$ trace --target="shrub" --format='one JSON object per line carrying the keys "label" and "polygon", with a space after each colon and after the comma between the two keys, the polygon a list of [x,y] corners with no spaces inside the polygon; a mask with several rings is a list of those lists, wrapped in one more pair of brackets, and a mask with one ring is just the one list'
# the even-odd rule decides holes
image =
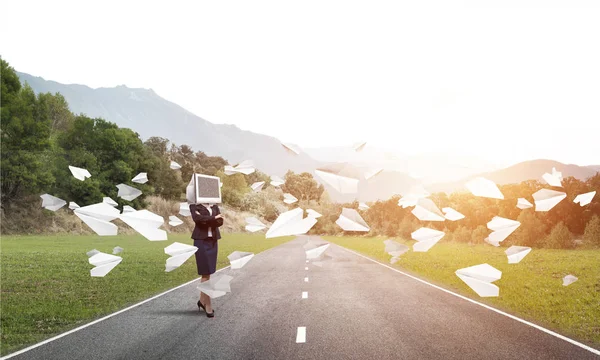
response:
{"label": "shrub", "polygon": [[559,222],[552,230],[550,234],[546,238],[543,245],[548,248],[561,249],[567,249],[573,247],[572,235],[566,226],[563,222]]}
{"label": "shrub", "polygon": [[471,238],[471,243],[478,244],[479,244],[483,243],[485,238],[489,235],[489,231],[485,226],[481,225],[479,225],[476,229],[472,231]]}
{"label": "shrub", "polygon": [[583,239],[586,245],[596,246],[600,246],[600,217],[595,214],[588,223],[585,228]]}
{"label": "shrub", "polygon": [[457,242],[462,242],[466,243],[470,242],[472,238],[471,231],[469,231],[466,227],[462,226],[460,226],[455,230],[453,234],[452,239]]}

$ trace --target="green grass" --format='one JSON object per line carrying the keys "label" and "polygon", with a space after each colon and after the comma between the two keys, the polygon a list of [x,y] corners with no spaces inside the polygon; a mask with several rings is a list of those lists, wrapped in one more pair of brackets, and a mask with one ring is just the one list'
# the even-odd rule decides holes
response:
{"label": "green grass", "polygon": [[[392,266],[477,301],[482,302],[596,347],[600,347],[600,250],[563,250],[533,249],[519,264],[509,264],[503,248],[497,248],[487,245],[474,245],[441,242],[425,253],[409,252],[401,256],[399,262]],[[502,271],[502,278],[494,283],[500,288],[500,297],[481,298],[455,275],[455,270],[482,263],[487,263]],[[324,237],[326,240],[363,254],[388,265],[391,256],[384,252],[383,238]],[[578,281],[566,287],[562,286],[562,278],[569,273],[579,277]],[[395,240],[411,247],[414,241]]]}
{"label": "green grass", "polygon": [[[0,353],[4,355],[23,347],[40,341],[118,310],[198,277],[194,259],[190,258],[183,266],[169,273],[165,272],[165,262],[168,257],[164,252],[165,247],[176,241],[191,244],[190,235],[170,234],[169,241],[151,242],[140,236],[119,236],[109,237],[87,236],[3,236],[1,240],[1,342]],[[236,250],[258,253],[290,240],[290,237],[265,240],[264,235],[226,234],[219,242],[218,269],[228,265],[227,255]],[[89,276],[91,267],[86,252],[95,248],[102,252],[111,253],[114,246],[120,246],[125,249],[120,255],[124,260],[102,279]]]}

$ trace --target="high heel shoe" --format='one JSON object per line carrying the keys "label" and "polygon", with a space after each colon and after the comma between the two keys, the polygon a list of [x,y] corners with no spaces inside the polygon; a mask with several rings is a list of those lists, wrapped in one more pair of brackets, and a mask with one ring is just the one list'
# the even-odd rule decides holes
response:
{"label": "high heel shoe", "polygon": [[199,308],[203,309],[207,316],[207,317],[211,318],[214,317],[214,308],[212,312],[213,313],[208,313],[206,310],[205,306],[204,306],[199,300],[197,304]]}

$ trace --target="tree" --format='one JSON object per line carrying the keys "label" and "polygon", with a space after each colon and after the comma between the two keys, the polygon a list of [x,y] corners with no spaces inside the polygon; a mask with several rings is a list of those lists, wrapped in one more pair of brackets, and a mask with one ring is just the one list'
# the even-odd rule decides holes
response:
{"label": "tree", "polygon": [[586,245],[600,246],[600,217],[595,214],[588,223],[585,228],[583,239]]}
{"label": "tree", "polygon": [[549,248],[560,249],[567,249],[573,247],[572,235],[566,225],[561,221],[553,228],[551,232],[546,238],[544,243],[545,247]]}
{"label": "tree", "polygon": [[524,209],[517,219],[521,224],[517,230],[506,239],[503,243],[507,244],[513,244],[523,246],[527,246],[536,247],[541,246],[546,235],[546,229],[547,227],[543,221],[537,217],[535,212],[531,209]]}
{"label": "tree", "polygon": [[324,190],[323,185],[319,185],[310,173],[306,172],[300,174],[296,174],[289,170],[285,176],[285,183],[282,187],[283,191],[291,194],[300,200],[319,200]]}

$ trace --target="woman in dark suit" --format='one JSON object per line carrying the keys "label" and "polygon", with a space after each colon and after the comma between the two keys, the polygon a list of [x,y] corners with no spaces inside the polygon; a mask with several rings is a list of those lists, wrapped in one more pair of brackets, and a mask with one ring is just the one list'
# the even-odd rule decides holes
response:
{"label": "woman in dark suit", "polygon": [[[190,212],[195,223],[195,227],[191,237],[194,241],[194,244],[198,249],[195,255],[198,273],[201,277],[201,282],[209,281],[211,274],[215,273],[216,267],[218,248],[218,241],[221,237],[219,227],[223,225],[223,217],[220,213],[220,209],[216,204],[211,206],[208,204],[190,204]],[[203,309],[206,313],[207,317],[214,317],[214,311],[212,308],[210,297],[201,291],[200,298],[197,304],[199,308]]]}

